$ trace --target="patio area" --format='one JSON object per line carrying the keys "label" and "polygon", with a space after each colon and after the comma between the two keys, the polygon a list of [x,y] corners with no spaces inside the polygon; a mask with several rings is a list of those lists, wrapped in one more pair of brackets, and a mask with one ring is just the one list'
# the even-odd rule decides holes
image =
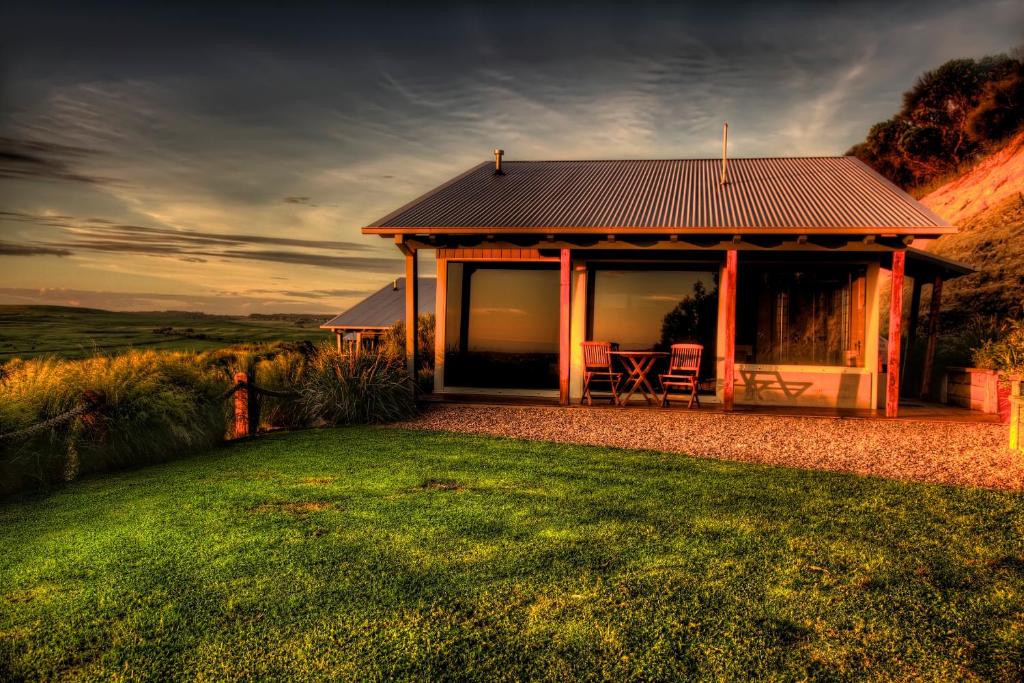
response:
{"label": "patio area", "polygon": [[901,480],[1019,490],[1024,490],[1024,458],[1008,448],[1008,427],[988,415],[947,406],[914,402],[901,409],[901,419],[876,419],[881,411],[843,411],[808,408],[781,408],[759,407],[725,413],[716,404],[688,410],[684,407],[661,408],[640,403],[622,407],[605,405],[560,407],[540,399],[477,400],[465,395],[456,400],[428,401],[422,415],[397,427],[473,433],[566,443],[652,450],[698,457],[850,473]]}

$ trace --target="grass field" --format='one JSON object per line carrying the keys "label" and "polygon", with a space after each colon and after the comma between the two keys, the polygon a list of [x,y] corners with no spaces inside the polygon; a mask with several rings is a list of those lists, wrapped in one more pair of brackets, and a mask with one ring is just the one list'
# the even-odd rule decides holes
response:
{"label": "grass field", "polygon": [[246,317],[216,316],[184,312],[117,312],[73,307],[0,305],[0,362],[14,357],[29,358],[45,355],[76,358],[92,355],[97,352],[114,353],[132,348],[152,348],[177,351],[188,350],[200,351],[243,343],[267,341],[333,341],[333,336],[317,326],[330,316],[283,316],[281,320]]}
{"label": "grass field", "polygon": [[47,495],[6,502],[0,512],[0,678],[123,679],[325,678],[514,679],[818,678],[1019,679],[1024,672],[1024,502],[1018,495],[699,460],[662,454],[372,428],[352,428],[275,434],[187,460],[77,483]]}

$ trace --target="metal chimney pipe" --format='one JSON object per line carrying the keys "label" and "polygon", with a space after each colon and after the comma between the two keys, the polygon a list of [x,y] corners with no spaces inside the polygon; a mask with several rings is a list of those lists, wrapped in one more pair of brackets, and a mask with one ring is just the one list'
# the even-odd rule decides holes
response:
{"label": "metal chimney pipe", "polygon": [[495,168],[494,175],[503,175],[504,173],[502,167],[502,157],[505,152],[501,149],[494,149],[495,163]]}
{"label": "metal chimney pipe", "polygon": [[728,122],[723,122],[722,154],[722,163],[720,184],[724,186],[724,185],[728,184],[727,167],[727,146],[728,126]]}

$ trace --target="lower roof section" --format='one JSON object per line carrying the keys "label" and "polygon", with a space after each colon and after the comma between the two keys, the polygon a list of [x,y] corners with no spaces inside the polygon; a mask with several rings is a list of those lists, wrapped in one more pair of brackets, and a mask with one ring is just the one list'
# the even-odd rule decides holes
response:
{"label": "lower roof section", "polygon": [[[341,314],[321,325],[321,329],[342,330],[359,330],[386,329],[405,319],[405,278],[397,278]],[[435,298],[436,278],[418,278],[418,302],[420,314],[433,313],[435,308]]]}

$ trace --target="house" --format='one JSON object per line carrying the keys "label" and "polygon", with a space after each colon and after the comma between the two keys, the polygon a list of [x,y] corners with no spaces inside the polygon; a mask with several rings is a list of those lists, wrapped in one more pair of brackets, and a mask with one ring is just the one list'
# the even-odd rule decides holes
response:
{"label": "house", "polygon": [[[331,330],[335,335],[339,352],[346,346],[357,351],[374,347],[379,339],[386,331],[405,318],[406,278],[398,278],[344,312],[321,325],[321,329]],[[434,313],[434,297],[436,281],[434,278],[419,278],[417,288],[419,299],[418,314]]]}
{"label": "house", "polygon": [[[419,252],[426,251],[437,260],[435,392],[543,396],[557,396],[563,404],[582,396],[582,340],[613,341],[623,350],[663,348],[676,341],[697,341],[705,346],[701,373],[707,402],[718,401],[726,411],[738,404],[874,409],[881,402],[890,417],[898,413],[904,277],[913,278],[910,330],[916,330],[923,286],[932,290],[928,360],[934,356],[935,327],[943,280],[971,272],[967,267],[912,248],[913,240],[934,238],[957,230],[854,157],[563,161],[503,161],[503,152],[495,149],[495,161],[481,163],[363,229],[363,233],[392,239],[405,256],[407,278],[416,279]],[[880,358],[880,283],[888,271],[893,281],[886,358]],[[406,291],[407,319],[426,292]],[[912,396],[929,390],[925,386],[903,389]]]}

